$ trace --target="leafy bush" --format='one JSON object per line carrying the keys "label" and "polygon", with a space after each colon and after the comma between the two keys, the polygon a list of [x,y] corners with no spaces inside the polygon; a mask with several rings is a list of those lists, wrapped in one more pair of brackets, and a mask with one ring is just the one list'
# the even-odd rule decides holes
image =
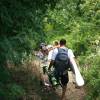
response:
{"label": "leafy bush", "polygon": [[83,66],[82,70],[83,68],[83,74],[86,81],[87,91],[88,91],[87,95],[86,99],[87,98],[86,100],[96,100],[97,99],[98,100],[100,96],[100,88],[99,90],[100,84],[100,74],[99,70],[100,70],[99,64],[100,58],[99,56],[91,56],[90,58],[86,58],[85,56],[85,60],[83,60],[85,66]]}
{"label": "leafy bush", "polygon": [[24,97],[25,93],[25,91],[20,85],[14,84],[9,84],[8,88],[9,88],[8,94],[6,95],[8,95],[7,98],[9,100],[17,100]]}

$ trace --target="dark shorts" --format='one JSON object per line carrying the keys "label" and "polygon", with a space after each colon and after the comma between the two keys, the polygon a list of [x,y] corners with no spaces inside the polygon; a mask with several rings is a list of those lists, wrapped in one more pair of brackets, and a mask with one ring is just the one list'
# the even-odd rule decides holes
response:
{"label": "dark shorts", "polygon": [[69,80],[68,74],[67,74],[60,76],[61,78],[61,83],[63,86],[67,85],[67,84]]}
{"label": "dark shorts", "polygon": [[69,83],[68,71],[67,73],[63,75],[58,75],[56,72],[55,76],[58,81],[61,81],[61,83],[63,86],[67,85],[68,81]]}

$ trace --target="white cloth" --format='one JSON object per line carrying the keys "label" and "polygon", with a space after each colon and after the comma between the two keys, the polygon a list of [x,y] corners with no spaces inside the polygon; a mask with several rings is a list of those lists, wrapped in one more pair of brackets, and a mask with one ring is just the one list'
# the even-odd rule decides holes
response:
{"label": "white cloth", "polygon": [[48,61],[52,59],[52,56],[53,50],[50,50],[48,54]]}
{"label": "white cloth", "polygon": [[[51,59],[54,60],[55,60],[56,56],[58,52],[58,49],[56,48],[52,51],[52,55]],[[68,56],[70,59],[74,57],[75,57],[71,49],[68,49]],[[67,48],[65,47],[60,47],[65,49]]]}

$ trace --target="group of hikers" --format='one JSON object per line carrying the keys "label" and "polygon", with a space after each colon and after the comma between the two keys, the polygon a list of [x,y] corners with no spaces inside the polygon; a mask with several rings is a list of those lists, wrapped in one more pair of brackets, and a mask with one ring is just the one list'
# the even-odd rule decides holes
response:
{"label": "group of hikers", "polygon": [[[38,56],[40,56],[41,60],[42,58],[43,60],[44,56],[48,56],[47,57],[48,66],[47,69],[49,73],[53,67],[53,74],[57,82],[61,85],[62,89],[62,91],[61,100],[63,100],[65,96],[67,86],[69,79],[68,75],[68,71],[71,67],[69,66],[71,66],[71,62],[77,63],[75,61],[75,57],[72,51],[72,50],[67,47],[66,46],[66,40],[64,39],[59,40],[61,41],[54,41],[52,45],[45,45],[43,42],[40,46],[40,50]],[[51,84],[52,82],[49,78],[49,81],[51,81]]]}

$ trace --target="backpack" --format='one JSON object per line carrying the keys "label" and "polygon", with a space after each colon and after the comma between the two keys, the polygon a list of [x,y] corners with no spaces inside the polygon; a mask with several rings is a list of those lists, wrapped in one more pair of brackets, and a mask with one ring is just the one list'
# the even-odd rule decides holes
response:
{"label": "backpack", "polygon": [[58,54],[56,56],[54,63],[55,70],[58,75],[63,75],[65,71],[66,72],[68,70],[69,66],[69,62],[68,53],[68,49],[66,48],[58,48]]}

